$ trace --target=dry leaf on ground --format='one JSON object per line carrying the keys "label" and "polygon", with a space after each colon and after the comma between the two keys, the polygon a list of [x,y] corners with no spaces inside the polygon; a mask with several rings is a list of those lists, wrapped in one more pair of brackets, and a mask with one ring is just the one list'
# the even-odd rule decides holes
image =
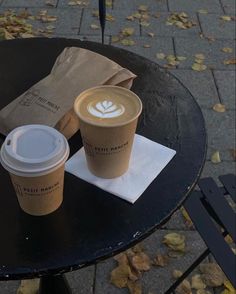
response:
{"label": "dry leaf on ground", "polygon": [[188,227],[194,226],[193,225],[192,221],[189,215],[183,206],[180,208],[180,210],[185,220]]}
{"label": "dry leaf on ground", "polygon": [[231,16],[229,16],[223,15],[225,16],[222,16],[219,18],[225,21],[231,21]]}
{"label": "dry leaf on ground", "polygon": [[20,286],[17,291],[17,294],[36,294],[38,293],[39,285],[39,279],[33,279],[31,280],[22,280]]}
{"label": "dry leaf on ground", "polygon": [[224,63],[226,65],[231,65],[236,64],[236,58],[232,58],[227,60],[224,60],[223,64]]}
{"label": "dry leaf on ground", "polygon": [[91,24],[90,27],[91,29],[96,30],[100,29],[100,27],[96,24]]}
{"label": "dry leaf on ground", "polygon": [[224,104],[218,103],[214,105],[213,108],[214,111],[222,113],[226,111],[226,108]]}
{"label": "dry leaf on ground", "polygon": [[131,258],[131,262],[134,268],[139,271],[146,271],[150,270],[151,261],[148,255],[147,255],[143,252],[141,252],[135,255]]}
{"label": "dry leaf on ground", "polygon": [[125,28],[121,30],[121,34],[124,36],[129,36],[133,35],[135,30],[133,29],[135,28],[128,27],[126,28]]}
{"label": "dry leaf on ground", "polygon": [[157,59],[163,59],[161,60],[165,59],[166,55],[163,53],[157,53],[156,55]]}
{"label": "dry leaf on ground", "polygon": [[45,5],[52,7],[56,7],[57,2],[54,0],[46,0],[45,3]]}
{"label": "dry leaf on ground", "polygon": [[200,289],[204,289],[206,288],[206,284],[203,281],[200,274],[195,274],[197,275],[192,276],[191,281],[191,286],[192,288],[197,290]]}
{"label": "dry leaf on ground", "polygon": [[203,263],[205,264],[200,264],[200,270],[202,274],[202,279],[205,284],[210,287],[217,287],[222,285],[225,281],[225,276],[221,269],[220,268],[216,263]]}
{"label": "dry leaf on ground", "polygon": [[144,44],[143,47],[146,48],[151,48],[151,45],[149,44]]}
{"label": "dry leaf on ground", "polygon": [[127,286],[127,284],[131,271],[130,267],[126,264],[121,264],[123,265],[120,265],[114,269],[113,269],[111,273],[111,277],[110,282],[114,285],[119,288],[123,288]]}
{"label": "dry leaf on ground", "polygon": [[207,66],[203,64],[195,63],[192,65],[192,69],[195,71],[203,71],[207,69]]}
{"label": "dry leaf on ground", "polygon": [[129,290],[130,294],[142,294],[141,282],[140,284],[140,282],[128,281],[127,285]]}
{"label": "dry leaf on ground", "polygon": [[179,270],[175,270],[177,269],[173,270],[173,273],[172,274],[175,279],[176,279],[180,278],[183,274],[183,272]]}
{"label": "dry leaf on ground", "polygon": [[154,258],[153,263],[154,265],[164,267],[169,263],[169,257],[167,255],[157,254],[158,255]]}
{"label": "dry leaf on ground", "polygon": [[131,46],[135,45],[135,42],[133,40],[129,39],[123,39],[122,41],[121,39],[121,44],[125,46]]}
{"label": "dry leaf on ground", "polygon": [[177,233],[170,233],[166,235],[165,235],[163,239],[163,243],[167,245],[170,248],[175,251],[185,252],[185,236]]}
{"label": "dry leaf on ground", "polygon": [[179,28],[184,29],[188,29],[196,25],[198,25],[193,21],[189,20],[189,18],[187,14],[183,12],[179,13],[171,13],[171,15],[167,18],[166,25],[174,25]]}
{"label": "dry leaf on ground", "polygon": [[155,34],[151,32],[146,33],[148,34],[148,37],[149,35],[152,39],[155,35]]}
{"label": "dry leaf on ground", "polygon": [[215,151],[211,156],[211,162],[217,164],[215,163],[220,163],[221,162],[220,155],[219,151]]}
{"label": "dry leaf on ground", "polygon": [[185,279],[176,289],[176,293],[181,294],[192,294],[191,287],[191,286],[188,280]]}
{"label": "dry leaf on ground", "polygon": [[222,52],[227,53],[232,53],[233,52],[233,48],[227,47],[225,47],[221,49]]}

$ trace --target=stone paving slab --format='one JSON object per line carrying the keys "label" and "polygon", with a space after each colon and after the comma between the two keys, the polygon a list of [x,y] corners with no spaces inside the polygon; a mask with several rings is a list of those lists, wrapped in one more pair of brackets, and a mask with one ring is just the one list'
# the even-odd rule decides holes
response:
{"label": "stone paving slab", "polygon": [[189,1],[183,0],[168,0],[169,7],[170,11],[180,11],[191,12],[195,12],[199,10],[207,10],[208,12],[219,13],[223,13],[223,9],[222,8],[219,0],[187,0]]}
{"label": "stone paving slab", "polygon": [[[45,5],[45,0],[12,0],[3,0],[2,6],[5,7],[44,7],[44,8],[49,6]],[[57,4],[58,0],[54,0],[56,4],[55,7]]]}
{"label": "stone paving slab", "polygon": [[231,149],[235,148],[235,111],[229,110],[224,113],[218,113],[211,109],[204,109],[202,110],[205,120],[206,126],[208,133],[208,159],[210,158],[211,154],[217,150],[220,151],[221,159],[224,160],[233,160],[230,150]]}
{"label": "stone paving slab", "polygon": [[91,266],[86,268],[71,272],[66,274],[69,284],[72,290],[72,294],[93,294],[93,289],[95,270],[95,266]]}
{"label": "stone paving slab", "polygon": [[201,27],[205,36],[210,36],[215,38],[230,39],[234,39],[235,37],[235,21],[231,20],[232,21],[225,21],[219,18],[224,14],[199,14],[200,24],[201,22]]}
{"label": "stone paving slab", "polygon": [[[117,10],[113,11],[109,10],[106,12],[109,13],[116,19],[113,21],[107,21],[106,23],[105,34],[108,35],[117,35],[123,28],[127,27],[134,28],[134,35],[140,35],[140,27],[138,19],[132,22],[126,20],[126,16],[130,14],[126,11],[122,10]],[[92,14],[93,10],[89,9],[85,9],[82,18],[82,22],[79,34],[84,35],[99,35],[101,34],[100,27],[99,21],[97,17],[93,17]],[[95,29],[91,29],[91,24],[95,24],[95,25],[99,26],[99,28]]]}
{"label": "stone paving slab", "polygon": [[236,164],[236,162],[228,161],[224,161],[220,163],[216,164],[211,163],[213,162],[207,161],[206,161],[201,177],[201,178],[208,177],[212,177],[216,182],[219,186],[222,186],[221,182],[217,178],[221,175],[230,173],[235,174]]}
{"label": "stone paving slab", "polygon": [[138,10],[138,8],[140,5],[144,5],[148,7],[148,10],[152,12],[152,13],[168,11],[167,0],[160,0],[156,1],[150,0],[134,0],[130,1],[124,0],[114,0],[114,4],[113,5],[114,9],[127,9]]}
{"label": "stone paving slab", "polygon": [[16,292],[18,288],[20,285],[20,281],[1,281],[0,284],[0,293],[3,294],[16,294]]}
{"label": "stone paving slab", "polygon": [[[171,38],[164,38],[138,37],[133,37],[129,38],[132,39],[136,44],[133,46],[125,46],[119,43],[111,43],[113,46],[125,49],[131,51],[135,53],[143,56],[163,66],[166,62],[165,60],[161,60],[157,59],[156,54],[159,52],[163,52],[167,55],[173,55],[174,53],[173,47],[173,43]],[[148,48],[144,48],[144,45],[149,45],[152,47]]]}
{"label": "stone paving slab", "polygon": [[[187,231],[181,232],[186,236],[187,252],[183,257],[179,258],[172,258],[169,265],[163,268],[159,267],[153,267],[150,271],[143,274],[141,281],[143,288],[143,293],[155,293],[159,294],[164,293],[167,288],[175,281],[172,277],[172,273],[174,269],[178,269],[182,271],[188,268],[191,263],[202,253],[205,247],[204,243],[197,232],[191,232]],[[95,294],[102,294],[104,293],[109,294],[121,294],[130,293],[125,289],[119,289],[115,287],[109,283],[110,276],[110,272],[116,267],[116,263],[113,259],[109,259],[105,261],[98,264],[97,267],[95,285]],[[161,243],[164,235],[171,231],[163,230],[159,230],[153,234],[143,242],[144,250],[151,258],[155,257],[157,253],[165,254],[167,251],[166,246]]]}
{"label": "stone paving slab", "polygon": [[210,108],[217,103],[221,103],[220,102],[215,84],[215,82],[211,71],[207,70],[203,72],[198,72],[191,70],[185,70],[175,69],[170,71],[187,87],[201,107],[205,107]]}
{"label": "stone paving slab", "polygon": [[[188,59],[180,63],[179,68],[191,68],[192,64],[194,63],[195,55],[201,53],[205,55],[205,59],[204,64],[206,64],[208,68],[213,69],[234,70],[236,65],[225,65],[223,62],[232,58],[234,58],[235,50],[235,40],[220,40],[210,41],[206,39],[202,39],[200,38],[174,38],[175,48],[177,56],[184,56]],[[233,49],[233,53],[225,53],[221,51],[223,47],[228,47]]]}
{"label": "stone paving slab", "polygon": [[235,82],[236,76],[235,71],[214,71],[214,75],[218,89],[222,103],[225,105],[227,109],[235,109],[236,105],[236,97]]}
{"label": "stone paving slab", "polygon": [[166,24],[167,20],[171,15],[171,13],[160,13],[160,17],[156,18],[157,17],[150,17],[150,19],[148,22],[151,24],[147,27],[144,27],[144,25],[141,29],[141,33],[144,37],[146,33],[151,32],[156,33],[154,34],[158,36],[169,37],[174,37],[172,36],[178,37],[183,37],[196,36],[200,33],[200,29],[198,21],[197,15],[193,13],[189,13],[188,15],[190,20],[196,23],[196,26],[194,26],[188,29],[182,29],[177,27],[173,25],[168,25]]}
{"label": "stone paving slab", "polygon": [[235,0],[221,0],[222,5],[225,12],[225,13],[230,14],[234,14],[236,9],[236,4]]}

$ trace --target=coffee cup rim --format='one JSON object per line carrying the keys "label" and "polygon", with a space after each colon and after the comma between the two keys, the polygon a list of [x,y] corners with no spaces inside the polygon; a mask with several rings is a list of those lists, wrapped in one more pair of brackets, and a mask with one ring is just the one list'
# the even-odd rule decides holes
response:
{"label": "coffee cup rim", "polygon": [[[0,154],[0,162],[5,169],[10,173],[18,176],[31,177],[36,177],[45,175],[50,173],[59,168],[63,164],[65,163],[69,156],[70,149],[69,145],[66,139],[63,135],[53,128],[43,125],[27,125],[16,128],[9,133],[1,147]],[[29,158],[28,162],[23,157],[16,155],[16,156],[7,150],[7,143],[9,139],[16,133],[22,130],[31,129],[36,128],[46,130],[50,132],[54,135],[56,139],[60,138],[61,147],[58,151],[56,155],[51,154],[51,158],[46,156],[45,164],[40,166],[40,161],[36,160],[33,162]],[[29,165],[27,169],[27,164]]]}
{"label": "coffee cup rim", "polygon": [[[137,94],[136,94],[132,91],[126,88],[118,86],[112,85],[103,85],[99,86],[95,86],[85,90],[79,94],[76,98],[74,102],[74,111],[79,118],[79,119],[88,124],[93,126],[105,128],[110,128],[119,127],[127,125],[132,122],[136,120],[140,115],[143,109],[143,105],[141,100],[138,96]],[[81,96],[84,96],[87,92],[92,91],[97,89],[101,89],[102,88],[109,88],[120,89],[120,90],[130,94],[137,99],[138,103],[139,101],[140,108],[136,115],[130,119],[124,122],[116,123],[118,124],[106,125],[100,125],[82,116],[78,111],[78,104],[81,103]]]}

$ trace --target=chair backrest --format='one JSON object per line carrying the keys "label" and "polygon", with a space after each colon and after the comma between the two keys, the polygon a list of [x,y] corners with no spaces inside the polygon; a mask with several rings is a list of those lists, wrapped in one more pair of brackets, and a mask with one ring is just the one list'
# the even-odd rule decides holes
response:
{"label": "chair backrest", "polygon": [[[189,214],[196,228],[227,277],[236,289],[236,256],[229,244],[225,241],[225,236],[229,234],[234,242],[236,242],[236,214],[234,208],[236,200],[236,176],[232,174],[221,176],[219,178],[223,185],[223,187],[219,188],[212,178],[201,179],[198,184],[200,191],[194,191],[184,205],[185,208]],[[226,199],[226,194],[230,199]],[[228,200],[232,203],[230,205]]]}

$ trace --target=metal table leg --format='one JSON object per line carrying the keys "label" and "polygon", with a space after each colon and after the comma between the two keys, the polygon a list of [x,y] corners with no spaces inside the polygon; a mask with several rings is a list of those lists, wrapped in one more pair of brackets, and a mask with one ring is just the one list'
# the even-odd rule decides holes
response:
{"label": "metal table leg", "polygon": [[66,275],[59,275],[55,276],[51,275],[52,276],[47,276],[43,277],[40,279],[39,294],[63,294],[72,294],[72,292],[70,288],[67,280],[65,276]]}

